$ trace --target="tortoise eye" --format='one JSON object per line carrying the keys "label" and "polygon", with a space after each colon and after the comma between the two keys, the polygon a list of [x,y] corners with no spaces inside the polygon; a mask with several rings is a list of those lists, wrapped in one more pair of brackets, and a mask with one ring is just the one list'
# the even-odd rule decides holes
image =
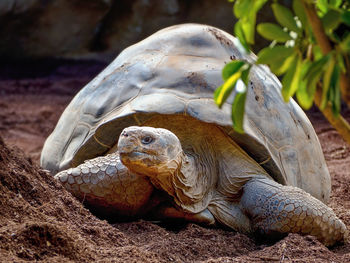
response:
{"label": "tortoise eye", "polygon": [[150,136],[146,136],[141,139],[142,144],[146,144],[145,145],[152,143],[150,142],[153,142],[153,138]]}

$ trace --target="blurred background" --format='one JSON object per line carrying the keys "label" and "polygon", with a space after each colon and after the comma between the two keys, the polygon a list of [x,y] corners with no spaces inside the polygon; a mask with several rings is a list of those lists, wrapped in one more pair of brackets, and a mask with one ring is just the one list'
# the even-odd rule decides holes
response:
{"label": "blurred background", "polygon": [[[100,72],[125,48],[145,38],[159,30],[172,25],[191,22],[212,25],[232,34],[234,25],[233,4],[225,0],[0,0],[0,135],[8,145],[20,147],[34,162],[38,163],[43,143],[55,126],[62,112],[77,92]],[[273,15],[267,4],[259,16],[259,21],[271,20]],[[267,44],[257,34],[257,50]]]}
{"label": "blurred background", "polygon": [[[226,0],[0,0],[0,58],[7,60],[39,59],[48,58],[80,59],[95,60],[109,62],[125,48],[141,40],[159,30],[171,25],[190,22],[208,24],[222,29],[232,34],[234,22],[232,10],[233,5]],[[268,10],[262,10],[259,21],[273,15]],[[262,40],[258,38],[258,43]]]}
{"label": "blurred background", "polygon": [[126,47],[141,40],[162,28],[176,24],[190,22],[202,23],[220,27],[228,32],[232,32],[233,24],[232,3],[223,0],[85,0],[0,0],[0,56],[8,60],[17,59],[33,59],[53,57],[57,58],[102,60],[107,62],[111,60]]}

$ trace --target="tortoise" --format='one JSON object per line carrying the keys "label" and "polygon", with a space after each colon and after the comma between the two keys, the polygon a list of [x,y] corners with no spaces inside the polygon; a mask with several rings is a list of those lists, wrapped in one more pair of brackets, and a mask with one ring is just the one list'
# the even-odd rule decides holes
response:
{"label": "tortoise", "polygon": [[325,203],[329,200],[331,187],[330,177],[317,136],[309,120],[299,106],[292,99],[286,104],[280,94],[281,84],[266,66],[254,66],[251,71],[245,107],[244,134],[238,133],[232,128],[231,113],[231,103],[235,95],[231,96],[220,110],[213,101],[213,92],[222,83],[221,72],[224,65],[234,59],[255,60],[254,54],[245,54],[236,38],[221,30],[207,25],[191,24],[182,24],[163,29],[142,41],[126,49],[105,69],[78,93],[64,111],[53,132],[46,140],[41,157],[41,166],[49,171],[76,197],[98,214],[122,220],[136,218],[177,219],[210,225],[223,225],[246,234],[272,237],[278,237],[290,232],[314,235],[326,245],[332,245],[339,241],[343,241],[347,234],[346,226]]}

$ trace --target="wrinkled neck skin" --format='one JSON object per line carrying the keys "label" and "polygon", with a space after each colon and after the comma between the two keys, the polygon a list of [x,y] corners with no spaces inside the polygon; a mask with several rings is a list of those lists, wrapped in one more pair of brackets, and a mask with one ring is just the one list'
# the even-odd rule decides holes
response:
{"label": "wrinkled neck skin", "polygon": [[191,156],[186,155],[182,150],[176,158],[170,161],[165,165],[158,167],[157,171],[153,174],[147,174],[153,184],[158,188],[167,192],[169,195],[173,196],[176,203],[181,206],[185,203],[192,203],[198,201],[200,201],[193,197],[189,195],[186,195],[186,191],[191,191],[194,182],[198,176],[198,172],[196,168],[195,159]]}
{"label": "wrinkled neck skin", "polygon": [[149,177],[152,183],[158,188],[165,191],[174,198],[175,203],[187,212],[197,213],[203,210],[203,208],[207,206],[212,198],[212,192],[217,181],[216,163],[211,151],[207,148],[206,152],[190,153],[180,152],[177,157],[158,169],[157,173],[152,175],[148,174]]}
{"label": "wrinkled neck skin", "polygon": [[166,164],[155,167],[156,168],[153,173],[149,171],[144,175],[148,177],[149,177],[152,183],[158,188],[162,190],[164,190],[171,195],[174,196],[175,190],[174,192],[172,181],[180,171],[183,163],[185,163],[187,158],[187,157],[182,150],[174,159],[167,162]]}

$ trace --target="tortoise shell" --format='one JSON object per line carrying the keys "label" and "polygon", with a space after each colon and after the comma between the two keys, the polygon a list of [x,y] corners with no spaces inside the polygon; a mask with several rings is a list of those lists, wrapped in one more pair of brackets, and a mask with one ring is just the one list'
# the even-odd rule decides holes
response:
{"label": "tortoise shell", "polygon": [[330,177],[317,136],[310,122],[305,114],[292,98],[287,104],[282,99],[280,82],[269,70],[266,66],[254,66],[251,71],[245,109],[244,134],[237,133],[232,129],[231,113],[231,104],[234,94],[228,100],[220,110],[214,102],[212,93],[222,82],[221,71],[225,64],[235,59],[244,59],[250,61],[256,59],[253,54],[245,55],[237,39],[225,32],[211,26],[194,24],[184,24],[167,28],[126,49],[104,70],[78,93],[63,113],[56,127],[45,143],[41,157],[41,166],[53,173],[81,164],[85,160],[104,155],[114,149],[121,131],[126,127],[134,125],[140,126],[156,115],[184,115],[208,123],[216,124],[224,131],[277,181],[282,184],[300,187],[317,198],[325,202],[329,200],[331,184]]}

